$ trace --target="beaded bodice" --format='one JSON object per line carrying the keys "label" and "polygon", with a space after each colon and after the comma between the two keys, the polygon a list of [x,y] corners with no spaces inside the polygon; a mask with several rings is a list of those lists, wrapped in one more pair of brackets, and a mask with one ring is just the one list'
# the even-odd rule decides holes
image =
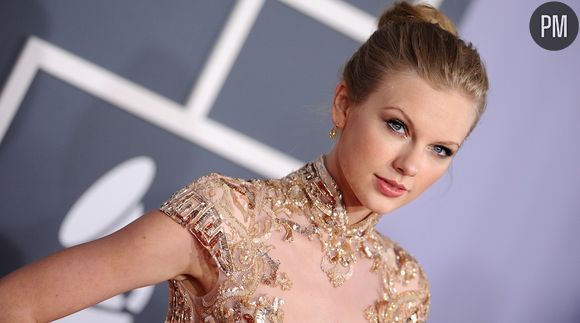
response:
{"label": "beaded bodice", "polygon": [[166,323],[205,322],[284,322],[285,294],[292,292],[294,282],[304,278],[290,276],[285,269],[286,262],[301,260],[274,256],[276,246],[291,244],[297,236],[320,242],[321,251],[318,271],[322,270],[332,288],[343,288],[343,284],[357,274],[354,269],[359,259],[369,260],[368,270],[377,276],[376,285],[367,287],[376,291],[376,296],[360,314],[360,318],[372,322],[425,322],[428,314],[430,298],[428,283],[422,268],[404,249],[374,229],[380,215],[372,213],[358,223],[349,224],[339,190],[324,165],[324,158],[320,157],[281,179],[271,180],[245,180],[231,178],[215,173],[200,178],[178,191],[160,207],[161,211],[188,230],[208,257],[203,261],[215,263],[219,271],[217,281],[211,291],[195,287],[191,280],[176,278],[169,280],[170,296]]}

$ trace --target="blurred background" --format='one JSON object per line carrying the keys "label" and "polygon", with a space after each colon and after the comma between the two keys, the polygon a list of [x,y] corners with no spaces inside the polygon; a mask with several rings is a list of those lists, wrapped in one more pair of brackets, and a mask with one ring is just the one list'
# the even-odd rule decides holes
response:
{"label": "blurred background", "polygon": [[[213,170],[236,178],[279,177],[331,149],[329,105],[343,64],[374,29],[376,16],[392,2],[373,0],[323,0],[156,1],[19,0],[0,2],[0,227],[0,276],[58,250],[105,235],[128,223],[147,210],[156,208],[180,187]],[[443,178],[416,201],[382,218],[378,228],[407,249],[422,264],[430,279],[432,298],[429,323],[580,322],[580,79],[580,39],[561,51],[544,50],[533,41],[529,28],[530,17],[541,1],[442,0],[433,2],[458,25],[462,38],[475,44],[487,66],[491,85],[487,111]],[[168,289],[164,283],[125,293],[65,319],[60,322],[162,322],[167,308]],[[580,13],[580,1],[565,1],[576,13]]]}

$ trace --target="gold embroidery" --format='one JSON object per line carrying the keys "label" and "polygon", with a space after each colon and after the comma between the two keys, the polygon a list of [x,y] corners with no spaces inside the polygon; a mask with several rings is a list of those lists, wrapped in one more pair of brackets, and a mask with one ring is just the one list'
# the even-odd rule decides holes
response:
{"label": "gold embroidery", "polygon": [[[170,280],[170,304],[165,323],[206,322],[283,322],[283,298],[256,293],[259,285],[266,285],[276,288],[283,292],[292,288],[291,277],[281,270],[281,261],[270,256],[272,232],[281,231],[284,240],[291,243],[297,233],[311,240],[319,238],[322,248],[321,269],[325,272],[333,286],[338,287],[353,275],[353,266],[359,256],[371,259],[373,264],[370,269],[381,278],[382,283],[375,302],[367,307],[362,315],[370,322],[424,322],[427,316],[430,297],[427,281],[420,267],[412,257],[373,228],[380,217],[374,213],[353,226],[349,224],[340,194],[334,182],[326,170],[321,156],[315,161],[279,180],[245,180],[229,178],[215,173],[201,178],[174,194],[160,209],[175,221],[183,226],[210,252],[222,273],[216,287],[205,295],[193,295],[178,281]],[[305,216],[308,221],[298,221],[297,216]]]}
{"label": "gold embroidery", "polygon": [[323,257],[321,263],[321,269],[327,276],[334,287],[338,287],[353,276],[353,268],[357,260],[357,256],[362,242],[366,239],[365,235],[379,220],[379,214],[372,213],[360,222],[349,226],[347,213],[342,201],[342,197],[334,181],[324,166],[323,158],[321,157],[301,169],[301,176],[295,179],[299,183],[304,180],[303,185],[307,194],[315,207],[307,212],[314,227],[318,229],[317,233],[323,249]]}
{"label": "gold embroidery", "polygon": [[164,323],[183,323],[192,322],[192,318],[193,318],[191,301],[188,295],[183,288],[180,288],[178,281],[174,280],[169,280],[170,288],[169,307],[171,310],[171,316],[168,316]]}
{"label": "gold embroidery", "polygon": [[179,191],[168,201],[163,204],[160,208],[161,210],[187,229],[210,253],[216,260],[220,268],[228,275],[231,273],[231,258],[228,245],[227,245],[222,226],[222,220],[211,204],[188,186]]}
{"label": "gold embroidery", "polygon": [[[365,318],[370,322],[402,322],[407,323],[426,322],[429,309],[430,296],[428,282],[422,270],[413,258],[401,248],[383,237],[376,231],[368,237],[366,248],[371,249],[370,253],[384,254],[382,257],[375,257],[371,269],[381,277],[383,284],[383,292],[381,296],[374,304],[367,307],[364,312]],[[415,288],[408,289],[411,284],[417,284]]]}

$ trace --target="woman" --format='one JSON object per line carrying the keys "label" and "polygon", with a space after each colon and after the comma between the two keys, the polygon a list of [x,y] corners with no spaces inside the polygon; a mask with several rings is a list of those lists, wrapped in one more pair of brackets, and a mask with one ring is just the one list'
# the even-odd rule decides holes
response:
{"label": "woman", "polygon": [[443,175],[454,155],[475,126],[484,110],[488,84],[484,66],[476,50],[459,39],[453,23],[430,6],[399,3],[382,15],[378,29],[347,63],[332,102],[332,119],[335,126],[329,133],[337,142],[331,151],[281,179],[246,181],[214,173],[198,179],[176,193],[157,210],[149,212],[136,221],[110,236],[60,252],[14,272],[0,281],[1,322],[44,322],[64,316],[128,290],[169,280],[170,302],[166,322],[423,322],[427,319],[430,297],[426,275],[416,260],[397,244],[377,231],[375,226],[381,216],[413,200]]}

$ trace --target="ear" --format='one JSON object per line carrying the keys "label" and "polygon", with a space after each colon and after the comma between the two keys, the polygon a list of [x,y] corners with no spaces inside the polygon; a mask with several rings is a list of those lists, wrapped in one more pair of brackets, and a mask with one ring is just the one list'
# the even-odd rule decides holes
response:
{"label": "ear", "polygon": [[334,124],[338,128],[342,128],[345,126],[350,106],[350,101],[348,97],[347,88],[346,82],[344,80],[337,84],[333,101],[332,112],[332,119]]}

